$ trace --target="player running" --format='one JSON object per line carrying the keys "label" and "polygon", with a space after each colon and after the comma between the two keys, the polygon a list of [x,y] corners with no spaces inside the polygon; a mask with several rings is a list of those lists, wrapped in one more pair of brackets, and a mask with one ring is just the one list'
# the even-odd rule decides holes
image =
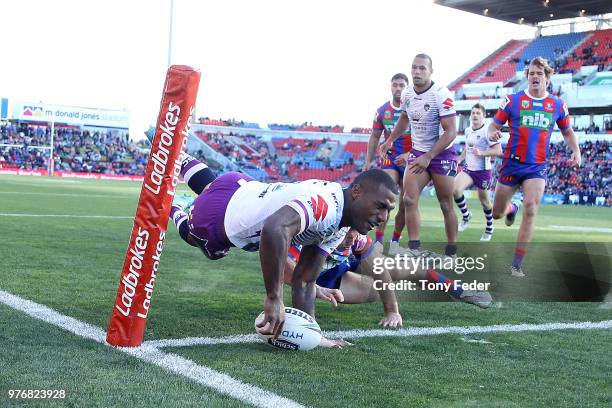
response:
{"label": "player running", "polygon": [[389,138],[379,149],[379,154],[384,155],[391,146],[410,126],[412,141],[412,151],[398,156],[394,162],[399,165],[409,164],[403,178],[405,214],[409,237],[409,252],[414,255],[425,255],[420,249],[420,215],[418,205],[420,195],[425,186],[432,180],[443,215],[447,240],[445,254],[451,256],[456,255],[457,218],[453,206],[453,190],[454,180],[457,170],[457,158],[453,144],[456,134],[455,112],[453,96],[446,87],[437,85],[430,79],[433,71],[431,58],[425,54],[417,54],[413,60],[411,70],[413,86],[405,89],[401,96],[402,112]]}
{"label": "player running", "polygon": [[493,217],[497,219],[506,216],[506,225],[512,225],[519,209],[520,203],[511,202],[513,195],[522,186],[524,211],[517,238],[517,242],[511,268],[511,276],[523,277],[522,264],[527,245],[532,240],[535,218],[544,192],[546,181],[547,157],[551,134],[556,123],[572,152],[570,161],[576,166],[581,166],[581,154],[576,137],[572,129],[567,105],[563,100],[548,93],[547,88],[553,70],[544,58],[538,57],[532,60],[526,70],[529,89],[507,96],[488,128],[488,138],[495,143],[502,138],[501,128],[508,121],[510,136],[504,152],[494,198]]}
{"label": "player running", "polygon": [[[409,83],[408,77],[402,73],[397,73],[391,79],[391,90],[392,98],[377,109],[375,115],[367,150],[365,169],[369,169],[375,157],[381,136],[384,132],[385,139],[389,137],[401,113],[401,94]],[[400,198],[403,194],[403,179],[405,166],[396,165],[395,160],[399,155],[410,151],[411,147],[410,131],[408,129],[393,143],[387,157],[382,159],[381,168],[390,175],[400,188]],[[388,255],[396,255],[401,252],[399,244],[405,224],[405,215],[403,201],[400,200],[396,215],[393,235],[388,250]],[[384,235],[387,219],[376,229],[376,241],[384,244]]]}
{"label": "player running", "polygon": [[478,103],[472,107],[470,117],[472,125],[465,130],[466,145],[459,159],[459,163],[465,160],[464,170],[457,175],[454,182],[454,199],[463,215],[457,231],[462,232],[468,227],[472,215],[468,208],[464,195],[464,190],[474,185],[477,189],[479,198],[486,220],[486,228],[479,241],[490,241],[493,233],[493,222],[492,207],[489,196],[489,191],[492,185],[492,170],[491,157],[499,156],[503,152],[499,141],[493,142],[489,141],[485,124],[486,109],[482,104]]}
{"label": "player running", "polygon": [[343,190],[339,183],[316,180],[309,180],[298,183],[263,183],[255,181],[245,174],[232,172],[216,178],[207,166],[185,153],[180,174],[189,186],[198,196],[191,207],[179,197],[172,206],[171,217],[182,239],[191,245],[200,248],[209,259],[216,260],[226,256],[231,247],[238,247],[248,251],[259,251],[262,271],[267,295],[264,302],[264,319],[257,325],[261,333],[279,335],[284,322],[283,277],[289,244],[303,245],[302,254],[293,274],[292,289],[293,306],[314,316],[315,282],[325,260],[342,241],[351,226],[364,235],[387,218],[394,206],[397,187],[391,178],[382,170],[374,169],[361,173],[348,188]]}

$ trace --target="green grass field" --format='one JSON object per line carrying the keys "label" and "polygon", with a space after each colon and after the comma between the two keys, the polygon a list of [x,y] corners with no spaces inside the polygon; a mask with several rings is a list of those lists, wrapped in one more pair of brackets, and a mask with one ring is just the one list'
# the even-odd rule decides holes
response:
{"label": "green grass field", "polygon": [[[384,407],[443,406],[461,407],[590,406],[612,406],[612,332],[609,328],[396,337],[359,338],[353,347],[340,350],[316,349],[305,354],[277,351],[261,343],[206,345],[166,348],[167,352],[304,405],[320,407],[353,406]],[[0,176],[0,289],[105,330],[111,313],[141,184],[132,182]],[[53,406],[86,407],[246,406],[244,402],[160,367],[33,318],[0,303],[0,406],[48,406],[49,401],[10,401],[8,389],[66,389],[66,400],[52,402]],[[170,224],[153,299],[145,340],[253,334],[253,321],[262,309],[264,288],[257,254],[234,250],[228,258],[215,262],[205,259],[199,251],[184,244]],[[405,327],[485,326],[503,324],[612,321],[612,309],[601,303],[552,303],[504,302],[484,311],[466,304],[443,302],[405,302],[400,305]],[[536,242],[602,242],[609,258],[612,241],[612,209],[545,205],[540,210],[535,238]],[[317,303],[317,320],[324,330],[376,329],[383,310],[380,304],[332,306],[321,302]],[[423,199],[423,241],[439,243],[445,240],[440,212],[434,199]],[[510,255],[517,230],[496,222],[495,243],[506,243]],[[462,241],[478,241],[485,220],[477,210],[472,225],[461,237]],[[478,209],[476,201],[469,201],[473,211]],[[291,304],[287,290],[285,304]]]}

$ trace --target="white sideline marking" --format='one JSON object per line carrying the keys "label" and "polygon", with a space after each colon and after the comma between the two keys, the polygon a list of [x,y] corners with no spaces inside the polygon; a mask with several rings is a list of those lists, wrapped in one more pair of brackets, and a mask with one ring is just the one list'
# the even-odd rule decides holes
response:
{"label": "white sideline marking", "polygon": [[[398,329],[399,330],[383,329],[336,331],[325,332],[324,335],[329,338],[342,338],[351,339],[381,337],[403,337],[426,336],[450,334],[465,334],[503,332],[543,331],[575,329],[583,330],[598,329],[612,329],[612,320],[596,322],[556,323],[532,324],[477,326],[425,327]],[[236,335],[216,338],[209,337],[155,340],[145,342],[145,344],[157,347],[185,347],[199,345],[234,344],[243,343],[253,343],[262,341],[255,335]]]}
{"label": "white sideline marking", "polygon": [[8,213],[0,213],[0,216],[9,217],[49,217],[72,218],[83,218],[106,219],[133,219],[135,216],[122,216],[100,215],[82,215],[60,214],[30,214]]}
{"label": "white sideline marking", "polygon": [[612,233],[612,228],[596,227],[571,226],[557,225],[549,225],[548,228],[552,230],[574,231],[577,232],[595,232],[608,233]]}
{"label": "white sideline marking", "polygon": [[6,292],[0,289],[0,302],[27,315],[63,329],[78,336],[95,341],[132,356],[193,380],[214,390],[258,407],[292,407],[299,408],[304,407],[296,402],[249,384],[244,383],[229,376],[180,356],[162,351],[156,347],[149,344],[134,348],[113,347],[106,343],[106,333],[102,329],[62,314],[48,307]]}
{"label": "white sideline marking", "polygon": [[[577,232],[591,232],[608,233],[612,233],[612,228],[599,227],[577,226],[553,225],[548,225],[546,226],[537,226],[533,227],[537,230],[546,231]],[[421,221],[421,227],[444,228],[444,224],[442,223],[431,221]],[[520,226],[516,225],[508,227],[504,226],[504,229],[513,229],[518,230]],[[394,226],[394,221],[389,219],[388,226]]]}
{"label": "white sideline marking", "polygon": [[82,197],[89,198],[127,198],[132,199],[135,197],[132,195],[117,195],[90,194],[86,193],[88,192],[78,193],[58,193],[36,192],[32,192],[10,191],[0,191],[0,194],[15,195],[31,195],[54,196]]}

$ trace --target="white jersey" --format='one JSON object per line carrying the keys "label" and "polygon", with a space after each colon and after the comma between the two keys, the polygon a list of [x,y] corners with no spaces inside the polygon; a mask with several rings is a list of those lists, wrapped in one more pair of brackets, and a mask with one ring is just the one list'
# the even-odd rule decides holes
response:
{"label": "white jersey", "polygon": [[474,130],[471,126],[465,129],[466,147],[465,146],[466,152],[465,161],[467,169],[472,171],[487,170],[491,170],[492,166],[490,156],[482,157],[484,156],[477,156],[472,153],[474,148],[476,148],[482,152],[499,143],[500,142],[493,142],[489,141],[487,133],[488,123],[485,122],[479,129]]}
{"label": "white jersey", "polygon": [[[440,123],[441,118],[448,117],[456,115],[453,97],[450,91],[446,87],[437,85],[432,82],[430,88],[421,93],[417,93],[412,86],[403,90],[401,97],[401,110],[407,113],[409,119],[412,138],[412,148],[418,151],[427,152],[433,147],[443,133],[443,129]],[[445,149],[451,146],[451,142]]]}
{"label": "white jersey", "polygon": [[328,257],[343,240],[349,228],[339,228],[344,206],[344,198],[342,187],[337,183],[318,180],[309,180],[298,183],[263,183],[256,181],[250,181],[245,183],[234,193],[229,202],[225,213],[224,224],[227,236],[231,243],[240,248],[250,251],[255,251],[259,249],[261,230],[266,219],[286,204],[298,213],[301,219],[300,232],[293,238],[291,245],[317,245]]}

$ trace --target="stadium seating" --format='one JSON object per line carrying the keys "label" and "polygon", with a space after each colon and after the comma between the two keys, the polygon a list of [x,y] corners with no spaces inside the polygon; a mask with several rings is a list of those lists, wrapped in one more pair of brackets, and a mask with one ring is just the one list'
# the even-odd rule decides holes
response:
{"label": "stadium seating", "polygon": [[[478,64],[465,74],[457,81],[451,85],[450,90],[457,91],[465,84],[471,82],[489,82],[504,81],[513,76],[516,71],[513,66],[512,58],[516,57],[528,44],[528,41],[516,40],[511,40],[505,44]],[[489,71],[493,73],[493,76],[486,76]],[[498,68],[500,72],[497,72]]]}

